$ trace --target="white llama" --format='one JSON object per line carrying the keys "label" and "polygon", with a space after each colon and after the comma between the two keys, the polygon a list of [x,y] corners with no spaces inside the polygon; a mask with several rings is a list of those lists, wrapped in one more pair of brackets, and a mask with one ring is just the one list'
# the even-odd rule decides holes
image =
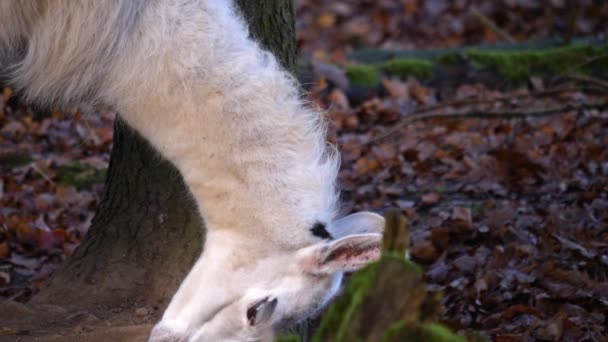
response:
{"label": "white llama", "polygon": [[357,213],[335,221],[337,198],[335,183],[339,161],[337,153],[326,146],[324,126],[320,114],[306,107],[300,98],[297,83],[278,64],[274,57],[249,38],[246,25],[230,0],[1,0],[0,5],[0,57],[12,84],[33,101],[65,106],[85,103],[112,108],[179,169],[197,204],[207,229],[204,251],[178,290],[151,336],[152,341],[266,341],[273,337],[273,328],[284,322],[306,318],[325,305],[338,290],[343,272],[356,270],[378,257],[383,218],[370,212]]}

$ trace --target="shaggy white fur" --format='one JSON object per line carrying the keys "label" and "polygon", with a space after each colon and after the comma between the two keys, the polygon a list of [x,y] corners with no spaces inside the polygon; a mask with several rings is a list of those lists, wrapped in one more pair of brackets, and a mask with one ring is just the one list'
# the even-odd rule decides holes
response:
{"label": "shaggy white fur", "polygon": [[[85,103],[112,108],[179,169],[194,197],[208,229],[204,252],[178,290],[152,336],[152,340],[264,340],[272,337],[272,327],[286,320],[297,320],[309,315],[325,303],[336,293],[343,271],[356,269],[377,256],[382,217],[366,212],[334,223],[338,199],[335,184],[339,163],[338,154],[325,143],[325,128],[320,113],[304,106],[295,80],[280,67],[274,57],[249,38],[246,25],[229,0],[134,0],[98,1],[2,0],[0,4],[0,44],[10,47],[1,55],[12,82],[32,100],[65,105]],[[271,309],[266,305],[259,322],[251,317],[251,306],[268,298],[276,299]],[[320,221],[338,241],[326,241],[311,233],[311,228]]]}

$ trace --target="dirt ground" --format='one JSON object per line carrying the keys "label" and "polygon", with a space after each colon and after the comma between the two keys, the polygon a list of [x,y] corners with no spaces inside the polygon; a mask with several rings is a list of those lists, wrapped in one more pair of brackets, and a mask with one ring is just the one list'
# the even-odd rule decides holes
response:
{"label": "dirt ground", "polygon": [[0,311],[10,315],[3,315],[0,324],[0,341],[92,341],[146,341],[154,321],[152,315],[147,312],[129,305],[114,308],[100,307],[87,307],[87,310],[69,309],[60,306],[39,304],[24,304],[16,302],[2,302],[0,306]]}

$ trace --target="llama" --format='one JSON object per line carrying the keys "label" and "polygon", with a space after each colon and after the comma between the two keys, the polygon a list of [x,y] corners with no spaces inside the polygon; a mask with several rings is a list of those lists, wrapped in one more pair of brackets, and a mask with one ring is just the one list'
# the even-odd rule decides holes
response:
{"label": "llama", "polygon": [[316,313],[338,292],[343,272],[354,271],[378,257],[383,218],[370,212],[356,213],[337,220],[338,195],[335,184],[339,162],[338,153],[326,144],[324,124],[320,113],[307,107],[301,99],[297,84],[272,55],[250,39],[245,22],[229,0],[132,0],[98,1],[2,0],[0,4],[0,58],[12,85],[32,101],[59,106],[91,105],[115,110],[181,172],[204,220],[207,231],[203,252],[173,297],[161,320],[152,331],[150,341],[203,341],[226,340],[266,341],[272,338],[274,329],[284,323],[300,320]]}

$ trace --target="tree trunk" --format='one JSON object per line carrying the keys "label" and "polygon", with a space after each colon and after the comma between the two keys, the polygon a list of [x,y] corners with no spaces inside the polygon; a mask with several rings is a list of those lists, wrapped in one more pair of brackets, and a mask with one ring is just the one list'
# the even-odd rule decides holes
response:
{"label": "tree trunk", "polygon": [[[155,321],[159,318],[180,283],[200,253],[203,245],[204,231],[203,223],[191,197],[179,173],[172,164],[162,159],[148,143],[117,117],[114,129],[114,142],[103,199],[90,228],[81,244],[53,275],[48,287],[44,289],[31,301],[35,304],[56,304],[71,310],[85,309],[101,319],[114,315],[117,310],[133,317],[134,309],[143,307],[150,311],[147,322]],[[295,68],[295,36],[294,13],[292,0],[239,0],[238,2],[250,26],[252,37],[275,54],[285,68],[293,72]]]}
{"label": "tree trunk", "polygon": [[160,314],[201,251],[204,228],[196,207],[179,173],[172,164],[162,159],[147,142],[117,117],[114,128],[114,142],[102,201],[90,228],[81,244],[53,276],[48,287],[32,300],[37,303],[47,303],[88,308],[94,305],[129,307],[148,307]]}
{"label": "tree trunk", "polygon": [[296,67],[295,14],[293,0],[237,0],[237,3],[248,23],[252,38],[260,42],[262,46],[272,52],[281,64],[282,66],[295,75]]}

